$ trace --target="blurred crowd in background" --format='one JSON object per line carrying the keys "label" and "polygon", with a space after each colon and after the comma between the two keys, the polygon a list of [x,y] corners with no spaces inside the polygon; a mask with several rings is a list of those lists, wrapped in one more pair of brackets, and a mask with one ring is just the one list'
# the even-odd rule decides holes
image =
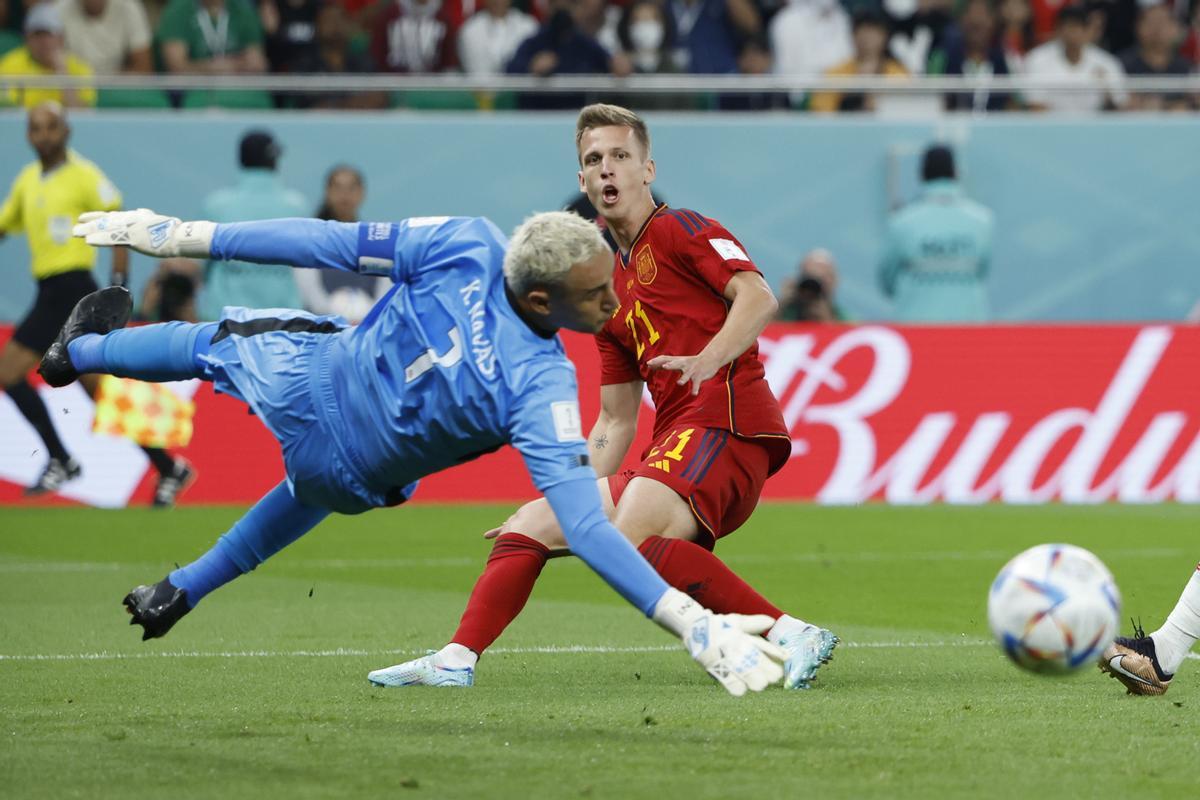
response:
{"label": "blurred crowd in background", "polygon": [[[1029,75],[1080,85],[1078,92],[982,91],[946,95],[943,105],[952,110],[993,111],[1020,109],[1083,112],[1107,110],[1196,110],[1198,97],[1188,93],[1130,94],[1123,83],[1126,75],[1171,76],[1193,74],[1200,63],[1200,0],[1093,0],[1070,4],[1051,0],[633,0],[148,0],[0,0],[0,74],[112,74],[125,72],[221,75],[280,73],[314,74],[433,73],[562,75],[719,74],[817,76],[883,75],[902,81],[910,75]],[[280,93],[191,91],[170,94],[96,89],[10,89],[3,93],[8,104],[27,105],[52,97],[70,106],[92,105],[371,108],[414,104],[414,97],[385,92]],[[874,110],[890,99],[885,95],[820,92],[767,93],[702,97],[698,95],[609,97],[639,108],[801,109],[822,112]],[[593,97],[576,94],[475,94],[440,96],[435,92],[423,96],[428,106],[574,108]]]}

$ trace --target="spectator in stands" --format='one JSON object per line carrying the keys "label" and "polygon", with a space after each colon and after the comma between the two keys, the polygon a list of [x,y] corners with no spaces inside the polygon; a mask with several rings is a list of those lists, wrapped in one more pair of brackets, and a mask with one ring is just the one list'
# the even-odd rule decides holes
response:
{"label": "spectator in stands", "polygon": [[482,76],[503,74],[507,65],[521,43],[536,33],[539,26],[533,17],[512,6],[511,0],[485,0],[482,8],[464,23],[458,34],[458,57],[463,70],[467,75]]}
{"label": "spectator in stands", "polygon": [[781,288],[777,319],[788,321],[804,321],[829,323],[846,321],[846,317],[836,302],[836,291],[839,279],[836,263],[831,252],[821,247],[808,252],[801,261],[797,274],[785,280]]}
{"label": "spectator in stands", "polygon": [[1135,42],[1135,30],[1140,8],[1159,0],[1084,0],[1083,4],[1087,17],[1090,42],[1110,53],[1119,54],[1134,46]]}
{"label": "spectator in stands", "polygon": [[[299,193],[286,187],[276,172],[282,149],[270,133],[263,130],[251,130],[242,137],[239,146],[240,173],[237,185],[214,192],[204,200],[203,218],[217,223],[306,216],[309,206]],[[224,306],[242,306],[258,308],[300,308],[301,300],[291,266],[253,264],[236,261],[211,261],[206,264],[200,310],[201,319],[210,320],[218,319]]]}
{"label": "spectator in stands", "polygon": [[[771,49],[774,54],[774,72],[783,75],[814,78],[851,59],[854,53],[850,18],[838,0],[793,0],[771,19],[768,30]],[[791,92],[790,101],[793,106],[801,106],[807,97],[805,91]]]}
{"label": "spectator in stands", "polygon": [[1029,0],[1000,0],[998,11],[1000,23],[1000,35],[1001,45],[1005,54],[1009,74],[1022,73],[1025,54],[1034,47],[1035,43],[1032,15]]}
{"label": "spectator in stands", "polygon": [[[633,0],[624,9],[617,30],[620,49],[629,59],[634,73],[643,75],[680,73],[680,68],[675,61],[674,32],[669,18],[658,0]],[[697,107],[697,97],[688,94],[664,92],[652,94],[630,94],[615,101],[619,105],[640,110],[691,110]]]}
{"label": "spectator in stands", "polygon": [[317,18],[326,0],[259,0],[258,11],[265,39],[265,53],[271,72],[289,72],[298,61],[314,59],[318,47],[316,34]]}
{"label": "spectator in stands", "polygon": [[[856,13],[853,22],[854,57],[824,73],[831,76],[875,75],[904,76],[907,72],[897,61],[888,56],[886,49],[889,35],[887,19],[876,11],[865,10]],[[875,99],[873,95],[857,93],[819,92],[812,95],[810,107],[813,111],[822,112],[875,110]]]}
{"label": "spectator in stands", "polygon": [[[738,56],[738,72],[743,75],[758,76],[770,74],[773,68],[773,59],[765,33],[744,37]],[[753,111],[787,107],[789,100],[787,93],[769,92],[722,94],[717,97],[717,107],[722,110]]]}
{"label": "spectator in stands", "polygon": [[[928,69],[929,74],[988,76],[1009,74],[1007,59],[996,35],[997,19],[990,0],[968,0],[956,25],[948,31],[942,47],[932,52]],[[1008,93],[981,89],[976,91],[948,94],[945,99],[947,110],[983,112],[1001,110],[1009,106],[1010,100]]]}
{"label": "spectator in stands", "polygon": [[1077,6],[1066,6],[1060,11],[1057,38],[1030,51],[1025,60],[1025,73],[1032,78],[1042,78],[1079,85],[1079,90],[1057,91],[1042,89],[1031,90],[1024,96],[1030,109],[1077,113],[1094,112],[1109,108],[1122,108],[1129,100],[1123,87],[1124,71],[1117,59],[1088,41],[1087,17],[1084,9]]}
{"label": "spectator in stands", "polygon": [[682,70],[695,74],[725,74],[739,72],[738,60],[745,40],[763,34],[763,26],[761,16],[753,0],[667,0],[667,6],[676,35],[676,62]]}
{"label": "spectator in stands", "polygon": [[[1185,76],[1191,71],[1190,66],[1179,54],[1177,45],[1181,37],[1180,28],[1168,5],[1162,3],[1142,8],[1137,25],[1137,44],[1122,55],[1121,60],[1125,72],[1130,75],[1159,76]],[[1132,96],[1128,108],[1132,110],[1149,111],[1172,110],[1189,110],[1193,108],[1192,99],[1185,93],[1159,94],[1138,94]]]}
{"label": "spectator in stands", "polygon": [[911,74],[920,74],[925,71],[930,54],[944,45],[943,34],[954,20],[954,0],[908,0],[904,2],[884,2],[883,8],[890,18],[888,52]]}
{"label": "spectator in stands", "polygon": [[1200,68],[1200,0],[1194,0],[1190,16],[1190,24],[1187,29],[1180,51],[1181,56],[1195,68]]}
{"label": "spectator in stands", "polygon": [[634,73],[645,74],[676,73],[680,71],[674,59],[674,31],[662,6],[657,0],[633,0],[626,6],[618,27],[618,39],[622,50],[629,55]]}
{"label": "spectator in stands", "polygon": [[256,12],[246,0],[169,0],[160,20],[157,35],[165,68],[170,73],[237,74],[251,74],[265,72],[267,65],[263,49],[263,32]]}
{"label": "spectator in stands", "polygon": [[921,168],[922,191],[917,199],[894,214],[889,222],[884,254],[879,269],[880,284],[885,295],[894,299],[896,320],[914,322],[986,321],[989,316],[986,281],[990,265],[993,231],[992,212],[966,197],[958,181],[952,151],[944,146],[936,145],[926,149]]}
{"label": "spectator in stands", "polygon": [[[361,74],[373,72],[373,66],[368,55],[364,53],[354,52],[350,49],[350,27],[347,14],[341,5],[334,3],[327,3],[321,7],[316,22],[316,50],[292,63],[288,70],[299,73],[349,74]],[[324,92],[296,97],[295,106],[302,108],[343,109],[376,109],[386,107],[388,100],[386,93],[379,91],[364,92]]]}
{"label": "spectator in stands", "polygon": [[[592,37],[585,33],[578,18],[587,16],[591,10],[586,0],[559,0],[548,20],[535,34],[520,45],[508,66],[508,73],[542,76],[557,74],[602,74],[609,73],[620,76],[628,75],[632,68],[628,58],[622,55],[613,56]],[[587,103],[587,97],[578,93],[554,93],[528,94],[518,96],[518,106],[528,109],[556,109],[577,108]]]}
{"label": "spectator in stands", "polygon": [[384,7],[381,18],[375,25],[370,51],[378,69],[398,73],[427,73],[443,71],[457,66],[456,37],[461,21],[461,4],[456,0],[390,0]]}
{"label": "spectator in stands", "polygon": [[[317,269],[295,270],[295,277],[305,309],[316,314],[339,314],[353,324],[360,323],[374,304],[392,285],[390,279],[337,270]],[[359,222],[359,210],[365,198],[365,182],[361,171],[347,165],[338,165],[331,169],[326,177],[323,201],[316,213],[316,218],[341,222]]]}
{"label": "spectator in stands", "polygon": [[65,42],[68,50],[89,64],[94,71],[101,74],[134,73],[149,73],[153,71],[150,49],[151,35],[146,12],[140,0],[59,0],[58,7],[63,20]]}
{"label": "spectator in stands", "polygon": [[612,56],[621,52],[617,30],[618,25],[623,11],[616,2],[610,3],[606,0],[578,0],[577,9],[573,15],[580,30],[595,40]]}
{"label": "spectator in stands", "polygon": [[18,30],[10,25],[10,6],[7,0],[0,0],[0,57],[19,47],[23,44],[23,38]]}
{"label": "spectator in stands", "polygon": [[[45,2],[33,6],[26,14],[23,27],[25,44],[7,53],[0,61],[0,76],[19,75],[56,75],[89,76],[93,74],[91,67],[79,58],[68,52],[64,40],[64,26],[59,10],[53,3]],[[47,101],[56,101],[66,107],[95,106],[97,92],[92,88],[43,89],[11,87],[3,94],[7,103],[31,108]]]}

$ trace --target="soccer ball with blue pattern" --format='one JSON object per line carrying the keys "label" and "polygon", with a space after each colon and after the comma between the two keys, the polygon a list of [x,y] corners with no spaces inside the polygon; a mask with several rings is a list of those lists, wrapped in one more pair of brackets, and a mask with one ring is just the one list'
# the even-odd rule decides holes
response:
{"label": "soccer ball with blue pattern", "polygon": [[1067,544],[1042,544],[1018,554],[1003,567],[992,584],[988,600],[988,619],[992,631],[1005,654],[1019,666],[1038,673],[1065,674],[1094,662],[1117,634],[1121,603],[1119,591],[1109,570],[1094,554],[1082,548]]}

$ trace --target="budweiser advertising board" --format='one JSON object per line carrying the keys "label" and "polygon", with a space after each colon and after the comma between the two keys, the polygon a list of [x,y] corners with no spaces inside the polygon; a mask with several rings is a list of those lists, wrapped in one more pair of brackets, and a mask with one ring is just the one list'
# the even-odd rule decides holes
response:
{"label": "budweiser advertising board", "polygon": [[[928,327],[843,326],[829,327],[775,325],[759,341],[767,377],[782,406],[792,440],[792,459],[765,487],[765,498],[845,503],[879,500],[897,503],[1068,502],[1200,502],[1200,328],[1167,325]],[[214,394],[208,385],[184,384],[177,388],[196,400],[195,438],[185,451],[202,476],[183,501],[250,503],[283,477],[277,445],[240,403]],[[65,491],[66,499],[110,507],[147,501],[154,482],[142,455],[130,442],[90,434],[88,399],[77,389],[42,388],[70,447],[84,463],[85,476]],[[522,500],[534,494],[516,453],[503,451],[422,481],[417,501]],[[0,502],[18,502],[20,485],[33,478],[43,461],[39,445],[6,396],[0,398]],[[598,403],[598,363],[589,338],[570,335],[566,346],[578,366],[584,420],[594,419]],[[648,443],[650,407],[646,406],[635,451]]]}

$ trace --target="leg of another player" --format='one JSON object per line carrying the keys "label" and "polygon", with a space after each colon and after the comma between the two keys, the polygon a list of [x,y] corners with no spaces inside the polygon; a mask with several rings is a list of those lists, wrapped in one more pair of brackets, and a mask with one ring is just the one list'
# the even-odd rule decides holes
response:
{"label": "leg of another player", "polygon": [[1156,653],[1160,665],[1164,672],[1173,675],[1181,665],[1200,637],[1200,564],[1192,575],[1185,587],[1174,609],[1168,616],[1162,627],[1149,635],[1155,642]]}
{"label": "leg of another player", "polygon": [[175,570],[156,584],[136,587],[123,601],[132,616],[131,624],[142,624],[145,630],[143,640],[161,636],[207,594],[242,574],[251,571],[268,558],[307,533],[329,514],[329,510],[301,504],[292,494],[286,482],[282,482],[269,492],[222,536],[209,551],[191,563]]}
{"label": "leg of another player", "polygon": [[765,614],[777,620],[765,637],[786,651],[784,687],[792,689],[809,687],[819,667],[830,659],[838,640],[831,632],[784,613],[732,570],[710,550],[696,543],[700,533],[699,524],[689,504],[672,488],[649,477],[639,476],[631,480],[618,501],[614,523],[638,548],[654,568],[670,585],[688,594],[718,614]]}
{"label": "leg of another player", "polygon": [[48,409],[38,393],[25,378],[38,364],[41,355],[16,341],[10,339],[0,353],[0,386],[8,394],[20,413],[34,429],[45,446],[49,459],[46,467],[36,483],[25,492],[32,495],[57,490],[63,483],[81,474],[81,468],[70,456],[57,433]]}
{"label": "leg of another player", "polygon": [[[495,542],[484,569],[473,588],[459,625],[450,642],[440,650],[419,658],[369,673],[368,678],[375,685],[389,687],[420,685],[451,686],[472,686],[475,666],[479,657],[522,611],[551,551],[566,549],[565,540],[548,502],[542,498],[524,505],[499,528],[484,534]],[[607,479],[599,479],[598,486],[605,513],[611,520],[613,513],[613,505]]]}

